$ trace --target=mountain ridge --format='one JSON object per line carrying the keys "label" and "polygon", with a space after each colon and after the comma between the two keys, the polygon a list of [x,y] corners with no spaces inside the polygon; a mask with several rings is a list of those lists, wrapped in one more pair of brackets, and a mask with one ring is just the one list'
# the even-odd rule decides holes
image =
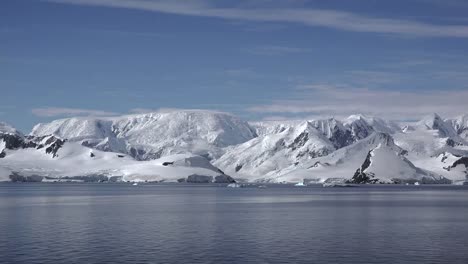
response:
{"label": "mountain ridge", "polygon": [[[402,172],[399,180],[409,181],[426,179],[435,182],[442,179],[458,182],[464,179],[463,161],[454,170],[446,170],[447,164],[435,158],[442,153],[461,159],[468,156],[468,144],[464,137],[468,119],[466,114],[454,119],[444,119],[436,114],[429,115],[420,121],[406,126],[382,119],[358,114],[342,119],[333,118],[312,120],[247,122],[231,114],[213,111],[194,110],[173,111],[128,115],[117,117],[84,117],[66,118],[36,125],[27,137],[11,126],[0,122],[0,168],[9,156],[26,148],[33,158],[33,152],[48,148],[52,159],[59,155],[63,146],[73,145],[88,157],[93,150],[110,153],[111,156],[125,155],[138,162],[158,160],[175,155],[194,155],[202,158],[214,166],[220,175],[227,174],[239,179],[243,178],[249,181],[292,182],[307,180],[323,182],[328,178],[339,177],[348,180],[352,180],[357,171],[369,174],[380,170],[377,182],[385,183],[396,182],[377,164],[385,164],[383,156],[393,161],[393,170]],[[412,179],[406,179],[404,173],[411,174]],[[24,158],[22,166],[30,166]],[[367,162],[369,166],[362,166]]]}

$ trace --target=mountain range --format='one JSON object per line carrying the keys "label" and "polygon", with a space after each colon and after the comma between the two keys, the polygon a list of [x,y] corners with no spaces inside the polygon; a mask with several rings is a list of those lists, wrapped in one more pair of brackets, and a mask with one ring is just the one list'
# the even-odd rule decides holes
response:
{"label": "mountain range", "polygon": [[311,120],[248,122],[228,113],[197,110],[180,110],[114,117],[78,117],[62,119],[36,125],[27,136],[6,123],[0,123],[0,181],[59,181],[63,180],[98,181],[176,181],[199,182],[230,182],[239,181],[279,183],[286,182],[321,182],[342,181],[353,183],[446,183],[461,184],[467,179],[468,155],[468,115],[447,120],[436,114],[432,114],[417,122],[400,123],[362,115],[352,115],[344,119],[335,118]]}

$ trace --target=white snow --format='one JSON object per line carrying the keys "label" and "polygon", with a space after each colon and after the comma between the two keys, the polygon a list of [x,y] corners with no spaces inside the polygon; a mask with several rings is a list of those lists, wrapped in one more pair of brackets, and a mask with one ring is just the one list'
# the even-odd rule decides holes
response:
{"label": "white snow", "polygon": [[326,155],[336,150],[329,140],[313,127],[311,123],[305,121],[298,125],[275,125],[265,130],[264,134],[245,143],[232,147],[226,149],[226,153],[219,159],[214,162],[216,166],[222,168],[228,175],[236,175],[247,178],[260,177],[274,173],[293,164],[311,159],[315,155]]}
{"label": "white snow", "polygon": [[[58,152],[58,157],[54,158],[44,152],[31,148],[10,151],[6,157],[0,160],[0,166],[2,169],[3,180],[8,180],[11,170],[25,176],[34,175],[55,177],[96,175],[115,176],[122,176],[124,181],[175,181],[180,178],[185,178],[190,175],[194,174],[212,176],[217,176],[221,174],[216,167],[212,166],[205,158],[191,154],[168,156],[161,159],[146,161],[137,161],[127,155],[122,157],[121,153],[105,152],[97,150],[91,150],[95,157],[90,157],[91,149],[83,146],[75,142],[67,142]],[[163,162],[173,162],[173,165],[163,166]]]}
{"label": "white snow", "polygon": [[[418,122],[402,124],[362,115],[352,115],[342,121],[338,119],[275,121],[248,123],[232,115],[213,111],[184,110],[101,118],[80,117],[63,119],[36,125],[30,135],[35,137],[52,135],[68,140],[59,150],[56,157],[46,153],[46,148],[7,149],[2,134],[16,135],[25,140],[21,133],[9,125],[0,122],[0,152],[6,153],[6,157],[0,159],[0,179],[7,180],[12,171],[25,175],[39,175],[52,177],[94,175],[119,176],[128,181],[173,181],[190,176],[195,177],[215,177],[223,173],[219,169],[236,178],[252,181],[277,182],[324,182],[331,179],[349,180],[364,162],[370,152],[370,165],[364,172],[375,175],[381,182],[389,182],[395,179],[424,182],[424,179],[440,179],[444,177],[458,183],[466,178],[467,172],[463,165],[448,169],[459,157],[468,156],[468,114],[452,119],[444,119],[435,113]],[[34,142],[44,144],[50,137],[45,137],[40,141],[36,138]]]}
{"label": "white snow", "polygon": [[2,139],[0,139],[0,153],[1,153],[5,150],[6,146],[6,144],[4,140]]}
{"label": "white snow", "polygon": [[162,112],[107,118],[73,118],[57,120],[47,124],[37,124],[30,135],[40,136],[52,134],[72,141],[81,142],[101,150],[127,153],[142,159],[151,159],[175,154],[188,153],[217,157],[222,154],[221,148],[245,142],[255,137],[254,129],[247,123],[232,115],[218,112],[194,110]]}
{"label": "white snow", "polygon": [[0,133],[11,134],[21,135],[21,133],[13,127],[10,125],[6,123],[2,122],[0,122]]}

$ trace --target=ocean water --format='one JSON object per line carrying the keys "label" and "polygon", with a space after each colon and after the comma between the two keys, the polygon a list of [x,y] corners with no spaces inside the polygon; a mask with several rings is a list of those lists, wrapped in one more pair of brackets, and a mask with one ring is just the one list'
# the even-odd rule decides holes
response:
{"label": "ocean water", "polygon": [[2,183],[0,187],[0,263],[464,263],[468,263],[468,186],[363,186],[352,188],[297,187],[282,185],[269,186],[265,188],[228,188],[216,185],[142,184],[135,186],[127,184],[100,184],[30,183],[24,184]]}

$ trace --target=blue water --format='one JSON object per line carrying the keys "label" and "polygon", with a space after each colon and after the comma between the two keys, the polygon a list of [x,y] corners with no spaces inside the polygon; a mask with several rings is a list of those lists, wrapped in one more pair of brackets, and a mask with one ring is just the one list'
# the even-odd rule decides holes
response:
{"label": "blue water", "polygon": [[464,263],[468,263],[468,186],[365,186],[353,188],[338,188],[278,186],[269,186],[265,189],[253,188],[227,188],[213,185],[149,184],[134,186],[123,184],[96,184],[32,183],[22,184],[0,183],[0,263],[7,263]]}

